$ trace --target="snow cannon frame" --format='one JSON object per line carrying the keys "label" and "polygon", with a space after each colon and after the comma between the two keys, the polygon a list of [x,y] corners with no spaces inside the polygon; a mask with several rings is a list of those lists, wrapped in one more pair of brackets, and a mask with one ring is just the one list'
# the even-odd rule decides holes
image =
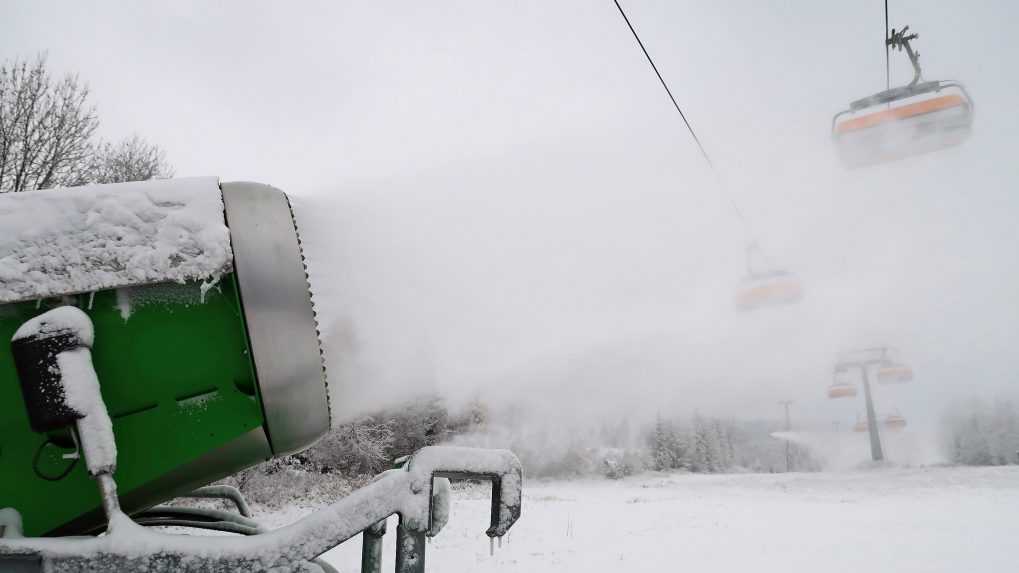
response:
{"label": "snow cannon frame", "polygon": [[[299,239],[287,196],[276,188],[252,183],[218,183],[214,177],[85,187],[0,195],[0,222],[22,235],[0,238],[0,388],[0,505],[19,511],[24,535],[81,535],[103,528],[105,519],[86,470],[70,466],[78,444],[68,428],[43,427],[28,417],[19,385],[26,383],[15,367],[7,343],[22,324],[52,308],[69,305],[81,308],[95,326],[96,342],[92,355],[121,455],[117,475],[125,511],[131,514],[186,493],[264,460],[306,449],[329,429],[330,413],[317,329]],[[105,232],[93,220],[99,215],[129,221],[101,238],[105,249],[73,253],[77,245]],[[33,219],[43,209],[67,229],[20,228],[12,218]],[[174,258],[164,269],[131,267],[151,253]],[[178,271],[189,266],[188,255],[209,266],[211,273],[181,276]],[[177,225],[145,225],[146,221],[177,219]],[[182,252],[164,250],[167,233]]]}
{"label": "snow cannon frame", "polygon": [[[448,516],[449,488],[444,475],[489,480],[493,483],[491,526],[486,533],[492,540],[507,533],[521,515],[522,469],[519,461],[510,451],[430,446],[417,451],[403,468],[386,471],[369,485],[287,527],[265,532],[244,517],[225,517],[225,512],[195,510],[194,517],[225,518],[227,523],[252,526],[242,537],[196,537],[155,532],[122,515],[110,523],[108,534],[102,537],[41,539],[18,538],[16,531],[0,539],[0,567],[10,564],[28,573],[57,570],[63,573],[90,573],[94,571],[117,571],[122,573],[241,572],[335,571],[316,557],[363,532],[362,573],[381,573],[381,537],[385,532],[386,517],[399,515],[395,570],[402,573],[421,573],[425,572],[426,538],[439,534]],[[160,508],[168,512],[175,508]]]}

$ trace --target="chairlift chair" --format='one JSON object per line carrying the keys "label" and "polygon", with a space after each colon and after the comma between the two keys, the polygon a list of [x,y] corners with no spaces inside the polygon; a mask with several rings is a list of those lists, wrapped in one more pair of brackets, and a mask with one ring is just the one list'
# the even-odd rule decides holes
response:
{"label": "chairlift chair", "polygon": [[851,398],[857,396],[857,388],[846,376],[848,373],[847,369],[840,367],[836,367],[833,374],[833,381],[827,392],[828,397],[832,399],[843,398]]}
{"label": "chairlift chair", "polygon": [[970,136],[974,111],[973,101],[963,84],[953,80],[923,81],[918,53],[911,48],[910,41],[918,38],[917,34],[908,34],[908,26],[899,31],[892,30],[886,41],[887,46],[907,53],[914,70],[913,80],[906,85],[892,88],[852,102],[847,109],[836,114],[832,121],[832,136],[842,161],[848,167],[852,168],[891,161],[942,149],[960,144]]}
{"label": "chairlift chair", "polygon": [[827,394],[830,399],[844,398],[851,398],[857,396],[857,389],[852,384],[845,384],[833,383],[828,389]]}
{"label": "chairlift chair", "polygon": [[894,414],[891,414],[885,417],[884,424],[885,428],[895,431],[903,430],[907,424],[906,419],[898,413]]}
{"label": "chairlift chair", "polygon": [[889,361],[879,366],[877,374],[879,383],[884,384],[892,384],[909,382],[913,380],[913,370],[908,366],[901,363]]}
{"label": "chairlift chair", "polygon": [[759,273],[750,275],[744,279],[739,288],[736,301],[737,307],[743,310],[754,310],[759,308],[796,303],[802,299],[802,288],[798,279],[791,272],[776,270],[765,273]]}
{"label": "chairlift chair", "polygon": [[799,279],[791,272],[774,268],[768,268],[763,271],[756,270],[753,262],[753,258],[765,258],[759,247],[756,243],[751,243],[746,250],[747,275],[743,280],[738,288],[735,302],[738,309],[746,311],[772,306],[791,304],[801,301],[803,294],[803,290]]}

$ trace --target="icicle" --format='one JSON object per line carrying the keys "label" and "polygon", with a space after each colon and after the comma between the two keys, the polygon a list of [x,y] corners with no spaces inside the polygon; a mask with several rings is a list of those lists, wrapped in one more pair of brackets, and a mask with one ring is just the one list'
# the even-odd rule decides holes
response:
{"label": "icicle", "polygon": [[220,280],[220,276],[217,275],[207,280],[203,280],[199,285],[200,293],[200,304],[204,304],[207,292],[213,288],[217,286]]}
{"label": "icicle", "polygon": [[503,537],[499,535],[498,540],[498,546],[501,550],[502,546],[502,541]]}
{"label": "icicle", "polygon": [[495,547],[494,543],[495,539],[491,537],[489,538],[490,542],[490,556],[494,556],[494,547]]}
{"label": "icicle", "polygon": [[119,312],[122,319],[126,322],[130,317],[132,313],[132,309],[130,295],[127,288],[121,288],[116,290],[116,303],[115,307]]}
{"label": "icicle", "polygon": [[37,299],[36,304],[36,310],[38,310],[41,306],[41,299]]}
{"label": "icicle", "polygon": [[92,310],[95,293],[95,291],[91,291],[89,295],[87,306],[87,310]]}

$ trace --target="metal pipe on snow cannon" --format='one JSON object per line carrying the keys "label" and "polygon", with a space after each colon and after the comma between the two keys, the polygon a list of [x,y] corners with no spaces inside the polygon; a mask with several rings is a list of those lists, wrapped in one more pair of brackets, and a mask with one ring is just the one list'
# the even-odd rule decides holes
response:
{"label": "metal pipe on snow cannon", "polygon": [[32,429],[37,432],[60,430],[71,427],[81,451],[66,457],[77,460],[82,454],[89,475],[97,480],[107,521],[111,522],[121,515],[113,474],[116,468],[116,446],[111,421],[103,401],[97,376],[92,364],[91,355],[94,333],[92,322],[85,313],[75,307],[63,306],[49,311],[23,324],[13,335],[11,347]]}

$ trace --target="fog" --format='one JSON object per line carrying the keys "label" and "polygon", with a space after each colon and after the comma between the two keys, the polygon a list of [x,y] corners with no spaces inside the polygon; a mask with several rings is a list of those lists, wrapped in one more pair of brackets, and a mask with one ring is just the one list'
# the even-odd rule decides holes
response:
{"label": "fog", "polygon": [[[76,72],[89,81],[109,138],[137,132],[165,147],[178,176],[207,175],[271,183],[293,197],[325,340],[335,410],[347,416],[433,390],[456,399],[526,400],[536,411],[564,417],[651,416],[662,410],[742,417],[779,417],[778,399],[792,399],[797,424],[829,427],[834,419],[849,425],[863,406],[828,402],[824,394],[837,353],[862,346],[893,345],[917,373],[913,384],[879,390],[879,413],[896,408],[921,427],[960,397],[1014,395],[1017,365],[1012,330],[1019,321],[1018,201],[1019,164],[1013,157],[1019,132],[1012,73],[1019,41],[1007,26],[1019,16],[1015,3],[892,1],[892,25],[919,31],[918,46],[927,79],[961,79],[977,102],[974,136],[962,146],[891,164],[847,171],[838,162],[830,140],[831,116],[855,99],[885,88],[882,2],[701,3],[630,1],[623,4],[718,168],[714,179],[611,2],[480,2],[294,6],[240,3],[5,4],[0,53],[27,57],[46,50],[53,69]],[[801,304],[744,313],[732,305],[748,238],[757,238],[775,264],[798,273],[806,292]],[[912,74],[905,56],[893,53],[893,83],[905,83]],[[745,213],[750,229],[742,228],[729,199]]]}

